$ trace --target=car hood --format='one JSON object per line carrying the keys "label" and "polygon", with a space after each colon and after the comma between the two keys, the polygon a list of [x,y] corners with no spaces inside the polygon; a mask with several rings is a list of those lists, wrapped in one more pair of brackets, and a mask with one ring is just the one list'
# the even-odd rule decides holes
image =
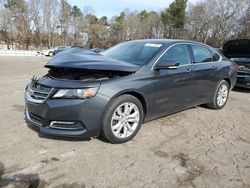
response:
{"label": "car hood", "polygon": [[59,53],[52,58],[45,67],[50,68],[74,68],[81,69],[100,70],[120,71],[125,72],[135,72],[141,67],[138,65],[136,65],[112,59],[86,49],[77,47],[78,48],[73,48]]}
{"label": "car hood", "polygon": [[249,58],[250,56],[250,39],[239,39],[235,40],[231,40],[226,42],[223,46],[223,53],[226,57],[231,58]]}

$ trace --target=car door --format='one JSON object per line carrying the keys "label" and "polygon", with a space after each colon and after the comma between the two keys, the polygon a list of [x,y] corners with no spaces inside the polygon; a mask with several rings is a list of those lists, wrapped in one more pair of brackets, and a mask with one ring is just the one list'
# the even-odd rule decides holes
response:
{"label": "car door", "polygon": [[192,74],[192,66],[188,49],[186,44],[178,44],[169,48],[159,59],[156,63],[155,66],[162,61],[172,61],[179,62],[178,68],[174,69],[164,69],[154,70],[154,74],[153,79],[154,77],[153,85],[154,91],[152,97],[151,95],[151,100],[153,104],[151,104],[152,108],[152,117],[155,117],[174,112],[185,108],[192,105],[193,101],[192,97],[193,97],[194,78]]}
{"label": "car door", "polygon": [[195,78],[194,95],[194,101],[198,104],[204,103],[208,102],[210,96],[216,83],[215,83],[213,78],[215,78],[217,73],[216,68],[216,63],[217,63],[216,59],[214,59],[212,54],[211,53],[210,49],[205,46],[193,44],[189,46],[191,49],[192,55],[191,55],[193,67],[192,68],[193,74]]}

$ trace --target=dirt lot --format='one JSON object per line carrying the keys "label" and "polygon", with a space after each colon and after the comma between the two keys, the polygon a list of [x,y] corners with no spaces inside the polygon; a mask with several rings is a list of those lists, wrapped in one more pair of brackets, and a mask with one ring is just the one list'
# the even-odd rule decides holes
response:
{"label": "dirt lot", "polygon": [[24,118],[24,108],[23,91],[26,84],[34,74],[42,75],[47,71],[43,66],[48,59],[40,57],[0,57],[0,158],[0,187],[73,187],[174,187],[228,187],[250,188],[250,91],[244,90],[232,91],[227,106],[222,110],[216,111],[201,107],[197,107],[144,124],[136,138],[127,143],[119,145],[113,145],[98,139],[85,141],[53,138],[42,135],[27,127]]}

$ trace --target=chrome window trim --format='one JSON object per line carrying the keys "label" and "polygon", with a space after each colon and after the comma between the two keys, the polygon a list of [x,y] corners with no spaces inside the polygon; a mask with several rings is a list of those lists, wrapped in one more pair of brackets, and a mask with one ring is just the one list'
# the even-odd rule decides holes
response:
{"label": "chrome window trim", "polygon": [[[164,50],[160,56],[156,59],[151,68],[151,71],[154,71],[154,69],[160,58],[172,47],[178,45],[192,45],[203,46],[203,44],[199,44],[187,43],[175,43],[177,44],[173,44],[168,47],[166,47],[168,48]],[[209,50],[211,50],[220,56],[220,59],[218,61],[204,62],[198,63],[194,63],[190,62],[189,64],[181,65],[179,65],[179,67],[186,66],[194,65],[198,64],[213,63],[217,63],[221,61],[222,60],[222,56],[210,47],[205,45]]]}

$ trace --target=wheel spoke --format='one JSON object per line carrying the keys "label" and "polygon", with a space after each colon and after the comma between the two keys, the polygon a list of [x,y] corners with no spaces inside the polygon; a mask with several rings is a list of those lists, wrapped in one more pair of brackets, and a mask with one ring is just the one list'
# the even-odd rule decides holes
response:
{"label": "wheel spoke", "polygon": [[132,103],[129,107],[128,111],[127,112],[128,116],[131,112],[135,107],[134,103],[133,105]]}
{"label": "wheel spoke", "polygon": [[126,121],[134,123],[138,123],[139,121],[137,118],[133,117],[134,118],[130,118]]}
{"label": "wheel spoke", "polygon": [[118,130],[116,129],[120,128],[121,124],[122,126],[122,121],[119,121],[117,124],[113,125],[112,129],[113,127],[113,130]]}
{"label": "wheel spoke", "polygon": [[225,98],[227,97],[227,92],[223,93],[220,95]]}
{"label": "wheel spoke", "polygon": [[121,119],[121,117],[116,114],[113,116],[113,120],[117,120],[120,121]]}
{"label": "wheel spoke", "polygon": [[121,123],[120,125],[115,132],[117,136],[119,136],[122,128],[124,127],[124,123]]}
{"label": "wheel spoke", "polygon": [[117,108],[117,110],[116,111],[119,116],[121,116],[123,113],[120,108],[121,107]]}
{"label": "wheel spoke", "polygon": [[134,113],[129,115],[128,118],[134,118],[140,113],[138,111],[134,112]]}
{"label": "wheel spoke", "polygon": [[124,112],[123,113],[127,114],[129,110],[129,104],[127,102],[124,106]]}
{"label": "wheel spoke", "polygon": [[126,138],[128,133],[128,129],[126,125],[127,124],[124,124],[123,129],[123,134],[124,138]]}
{"label": "wheel spoke", "polygon": [[134,130],[130,125],[128,122],[126,125],[127,129],[128,127],[129,132],[133,132]]}

